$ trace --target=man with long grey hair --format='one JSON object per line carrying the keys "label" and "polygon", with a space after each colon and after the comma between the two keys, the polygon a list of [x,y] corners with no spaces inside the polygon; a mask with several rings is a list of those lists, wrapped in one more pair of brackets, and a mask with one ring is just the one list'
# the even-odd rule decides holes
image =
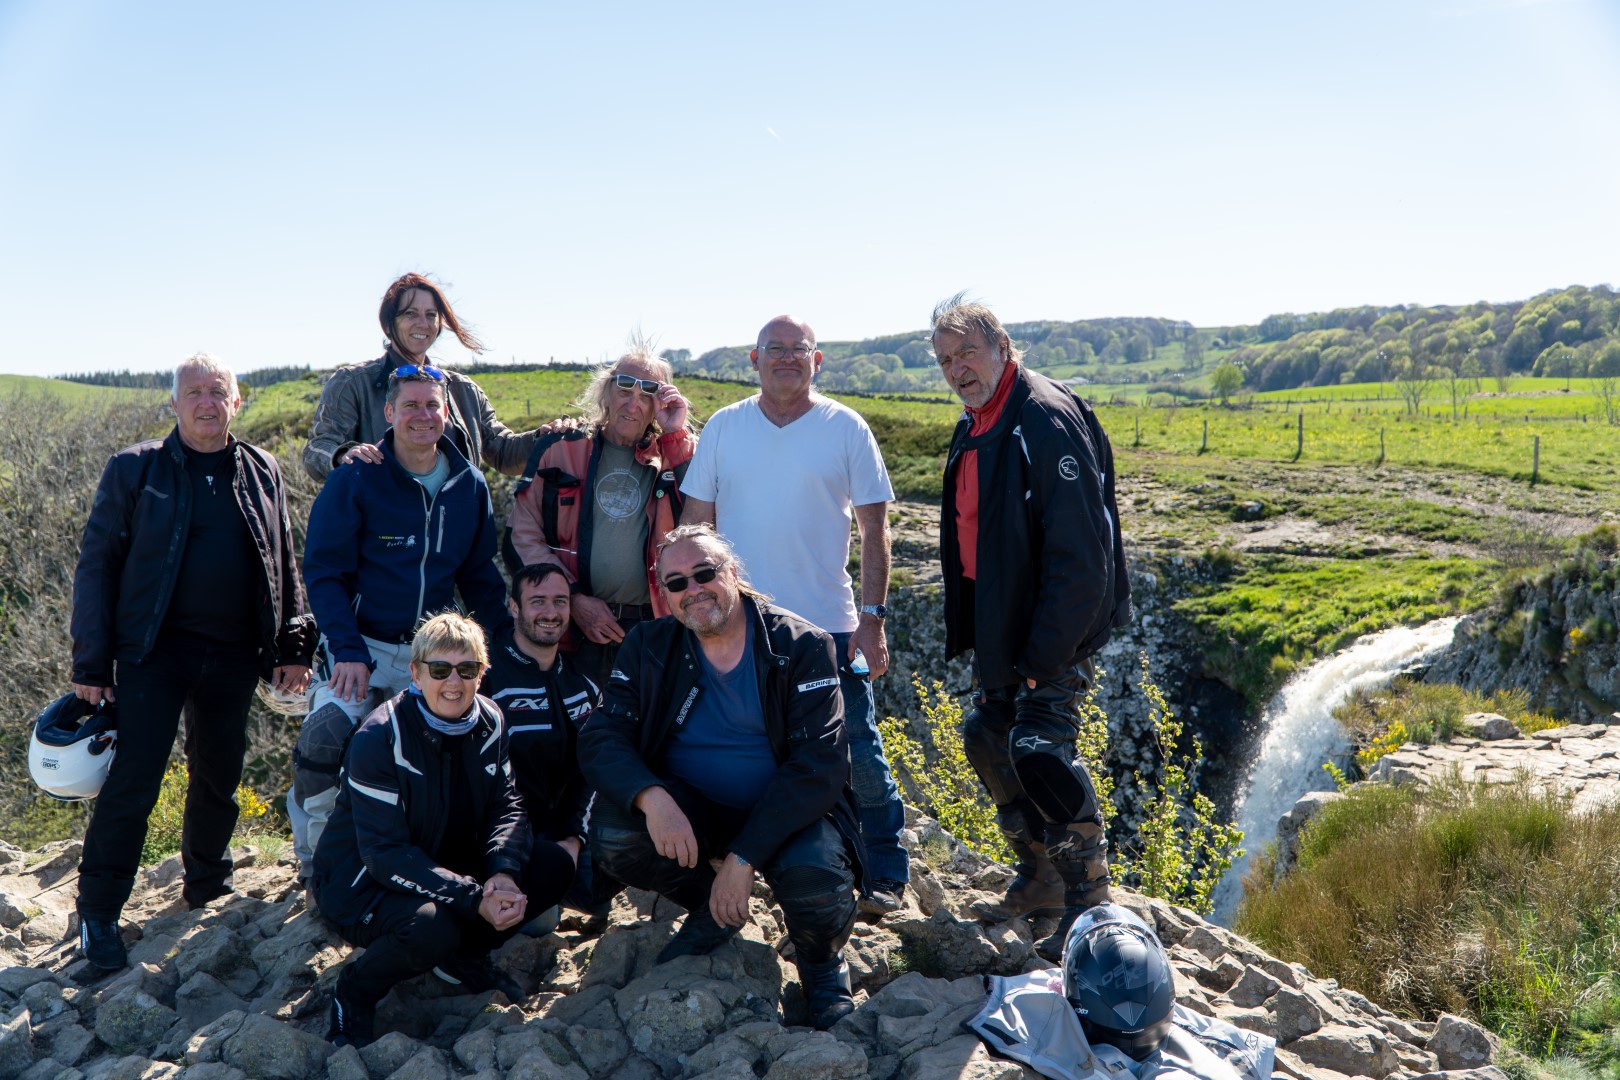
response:
{"label": "man with long grey hair", "polygon": [[698,438],[688,426],[688,403],[673,384],[672,366],[643,341],[635,341],[625,355],[599,367],[576,404],[586,416],[580,426],[551,432],[540,439],[516,493],[510,519],[511,541],[520,565],[554,563],[563,567],[572,591],[571,617],[577,636],[579,669],[602,686],[630,626],[668,613],[651,577],[656,543],[679,521],[681,506],[680,484]]}
{"label": "man with long grey hair", "polygon": [[751,917],[750,893],[756,873],[763,876],[781,907],[814,1027],[826,1029],[853,1010],[848,964],[840,957],[854,921],[861,852],[833,638],[798,616],[776,606],[750,586],[735,551],[709,524],[684,525],[670,534],[659,555],[657,578],[674,617],[641,624],[629,635],[608,683],[605,704],[580,734],[580,767],[597,792],[590,825],[590,842],[597,864],[619,881],[659,892],[689,912],[680,930],[658,956],[659,964],[720,949]]}

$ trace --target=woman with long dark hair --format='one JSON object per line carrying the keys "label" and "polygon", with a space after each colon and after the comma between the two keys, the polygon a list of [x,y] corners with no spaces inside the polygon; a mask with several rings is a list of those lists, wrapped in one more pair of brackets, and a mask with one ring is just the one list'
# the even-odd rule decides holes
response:
{"label": "woman with long dark hair", "polygon": [[485,393],[471,378],[436,364],[427,353],[447,328],[466,349],[479,354],[485,346],[459,318],[438,284],[420,274],[408,272],[391,283],[385,292],[377,315],[388,345],[384,354],[376,359],[340,368],[326,381],[316,410],[312,434],[303,452],[303,465],[311,477],[321,483],[333,469],[354,460],[381,462],[377,445],[388,426],[382,414],[388,376],[402,366],[428,366],[445,375],[447,394],[446,431],[466,458],[512,476],[520,475],[533,445],[535,433],[514,433],[497,419]]}

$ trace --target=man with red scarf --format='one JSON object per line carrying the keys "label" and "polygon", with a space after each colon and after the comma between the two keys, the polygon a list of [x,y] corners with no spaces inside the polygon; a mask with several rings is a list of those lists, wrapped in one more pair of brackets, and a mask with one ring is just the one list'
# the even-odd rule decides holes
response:
{"label": "man with red scarf", "polygon": [[967,408],[954,433],[946,465],[941,523],[941,552],[946,590],[947,657],[973,649],[977,708],[962,730],[966,754],[997,806],[998,821],[1017,858],[1016,875],[1003,901],[974,905],[984,920],[1062,916],[1057,932],[1037,947],[1048,960],[1060,958],[1066,931],[1081,911],[1108,899],[1107,843],[1102,812],[1090,776],[1076,752],[1080,701],[1095,675],[1090,658],[1130,616],[1129,589],[1115,498],[1111,446],[1093,412],[1063,385],[1024,366],[999,320],[988,308],[958,295],[935,308],[931,340],[944,377]]}

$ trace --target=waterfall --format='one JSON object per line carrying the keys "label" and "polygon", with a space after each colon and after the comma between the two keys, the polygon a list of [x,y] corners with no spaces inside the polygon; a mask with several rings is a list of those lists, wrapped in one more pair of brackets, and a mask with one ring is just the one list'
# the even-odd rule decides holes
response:
{"label": "waterfall", "polygon": [[[1415,628],[1396,628],[1363,637],[1345,649],[1296,673],[1267,705],[1262,718],[1263,739],[1235,806],[1236,823],[1245,833],[1244,847],[1253,854],[1275,839],[1277,822],[1304,793],[1331,788],[1331,780],[1321,766],[1324,762],[1340,758],[1349,750],[1349,738],[1331,714],[1355,689],[1384,686],[1405,668],[1426,660],[1450,644],[1460,618],[1446,617]],[[1246,855],[1233,864],[1214,892],[1214,921],[1229,926],[1242,895],[1241,880],[1251,856]]]}

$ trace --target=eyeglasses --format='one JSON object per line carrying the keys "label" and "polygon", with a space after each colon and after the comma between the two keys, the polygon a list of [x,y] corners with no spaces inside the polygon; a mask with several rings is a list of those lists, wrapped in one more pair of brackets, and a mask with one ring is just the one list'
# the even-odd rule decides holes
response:
{"label": "eyeglasses", "polygon": [[684,575],[674,575],[664,580],[663,584],[666,590],[671,593],[679,593],[686,590],[690,581],[703,586],[713,581],[719,572],[719,568],[711,566],[706,566],[694,571],[690,576]]}
{"label": "eyeglasses", "polygon": [[458,663],[442,660],[429,660],[422,662],[433,681],[442,681],[448,679],[452,670],[464,680],[470,681],[480,678],[484,666],[476,660],[463,661]]}
{"label": "eyeglasses", "polygon": [[431,365],[423,364],[409,364],[397,367],[390,375],[390,379],[406,379],[424,375],[435,381],[442,381],[446,378],[444,371]]}
{"label": "eyeglasses", "polygon": [[802,360],[808,358],[815,350],[814,345],[799,345],[789,346],[774,344],[766,347],[764,351],[770,359],[779,360],[791,355],[795,359]]}
{"label": "eyeglasses", "polygon": [[655,380],[640,379],[628,374],[619,373],[615,374],[615,383],[618,388],[625,389],[633,389],[639,387],[642,393],[649,395],[655,395],[660,388],[660,383]]}

